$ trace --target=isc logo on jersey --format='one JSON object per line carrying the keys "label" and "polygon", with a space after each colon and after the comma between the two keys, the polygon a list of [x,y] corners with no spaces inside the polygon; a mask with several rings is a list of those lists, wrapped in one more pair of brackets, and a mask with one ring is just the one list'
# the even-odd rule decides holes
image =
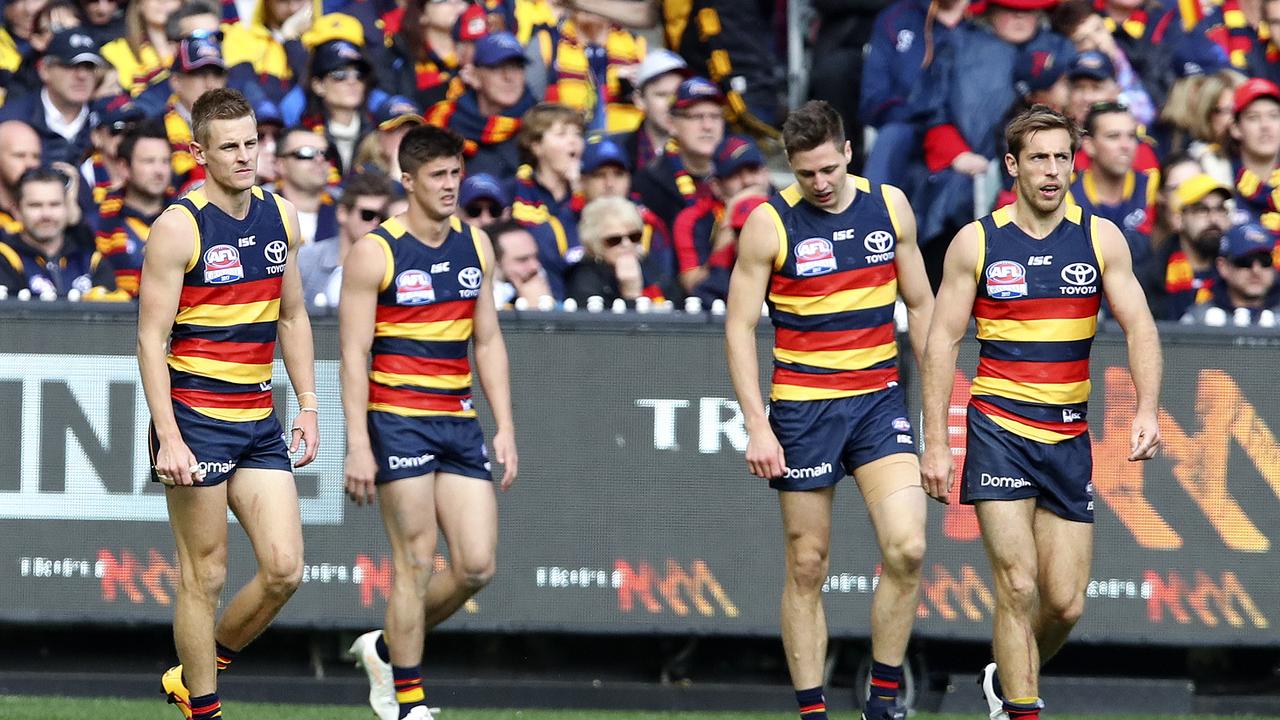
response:
{"label": "isc logo on jersey", "polygon": [[401,305],[416,305],[435,301],[435,295],[430,275],[422,270],[412,269],[401,272],[396,278],[396,304]]}
{"label": "isc logo on jersey", "polygon": [[206,283],[215,284],[224,284],[243,279],[244,272],[239,252],[235,247],[225,244],[210,247],[204,254],[204,278]]}
{"label": "isc logo on jersey", "polygon": [[991,264],[987,269],[986,274],[987,281],[986,286],[988,295],[993,299],[1013,299],[1026,297],[1028,293],[1025,268],[1021,264],[1014,261],[1003,260]]}
{"label": "isc logo on jersey", "polygon": [[837,265],[833,250],[832,242],[824,238],[809,238],[798,244],[795,249],[797,275],[803,277],[815,276],[837,270]]}

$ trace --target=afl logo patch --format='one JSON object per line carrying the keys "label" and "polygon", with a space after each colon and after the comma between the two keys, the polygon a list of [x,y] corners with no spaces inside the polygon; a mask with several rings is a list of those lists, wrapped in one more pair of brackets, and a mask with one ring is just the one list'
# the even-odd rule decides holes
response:
{"label": "afl logo patch", "polygon": [[431,278],[429,274],[419,269],[411,269],[401,272],[396,278],[396,304],[401,305],[418,305],[435,301],[435,295]]}
{"label": "afl logo patch", "polygon": [[480,287],[483,275],[482,271],[476,267],[473,266],[462,269],[457,276],[459,282],[464,288],[474,290]]}
{"label": "afl logo patch", "polygon": [[1025,268],[1021,264],[1014,261],[1003,260],[991,264],[987,269],[986,273],[987,283],[987,294],[994,299],[1013,299],[1026,297],[1028,293]]}
{"label": "afl logo patch", "polygon": [[824,238],[809,238],[798,244],[795,249],[797,275],[801,277],[815,276],[837,270],[837,265],[833,250],[832,242]]}
{"label": "afl logo patch", "polygon": [[206,283],[215,284],[222,284],[234,282],[243,279],[244,273],[238,249],[230,245],[223,244],[210,247],[203,256],[205,266],[204,277]]}

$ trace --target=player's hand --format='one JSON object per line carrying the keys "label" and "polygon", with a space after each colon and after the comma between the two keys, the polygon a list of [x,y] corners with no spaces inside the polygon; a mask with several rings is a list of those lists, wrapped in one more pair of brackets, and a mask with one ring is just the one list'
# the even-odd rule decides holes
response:
{"label": "player's hand", "polygon": [[1148,413],[1135,416],[1132,427],[1131,442],[1131,452],[1128,461],[1142,461],[1152,459],[1158,452],[1162,443],[1162,438],[1157,418],[1154,413]]}
{"label": "player's hand", "polygon": [[944,504],[949,504],[949,497],[953,482],[954,470],[951,449],[948,444],[941,444],[937,447],[927,447],[921,459],[921,477],[923,486],[927,494],[932,498]]}
{"label": "player's hand", "polygon": [[289,450],[291,454],[296,453],[301,445],[303,449],[303,456],[295,463],[295,467],[302,467],[312,462],[316,456],[319,442],[318,423],[318,415],[314,412],[299,412],[294,418],[290,433],[290,445]]}
{"label": "player's hand", "polygon": [[984,157],[976,153],[970,151],[966,151],[955,157],[951,164],[951,168],[958,172],[972,176],[976,176],[987,172],[989,161]]}
{"label": "player's hand", "polygon": [[494,459],[503,466],[504,471],[499,486],[502,491],[507,491],[517,478],[518,470],[518,456],[513,431],[507,430],[496,433],[493,440],[494,454]]}
{"label": "player's hand", "polygon": [[373,504],[376,495],[375,482],[377,467],[372,451],[366,448],[362,450],[349,449],[345,461],[345,488],[348,495],[357,505]]}
{"label": "player's hand", "polygon": [[749,470],[752,475],[766,479],[773,479],[783,476],[787,470],[783,449],[770,428],[763,428],[760,432],[750,432],[746,454],[746,458]]}
{"label": "player's hand", "polygon": [[155,465],[155,473],[160,482],[167,486],[190,486],[204,478],[205,474],[200,468],[195,456],[180,438],[167,441],[161,440],[156,454]]}

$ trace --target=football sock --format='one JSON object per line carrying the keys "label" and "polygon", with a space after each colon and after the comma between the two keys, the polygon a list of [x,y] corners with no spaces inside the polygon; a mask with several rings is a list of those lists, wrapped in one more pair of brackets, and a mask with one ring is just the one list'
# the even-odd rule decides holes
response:
{"label": "football sock", "polygon": [[396,695],[396,699],[399,704],[399,717],[404,719],[413,708],[426,705],[420,667],[402,667],[392,666]]}
{"label": "football sock", "polygon": [[828,720],[823,687],[819,686],[814,688],[803,690],[797,690],[795,693],[801,720]]}
{"label": "football sock", "polygon": [[211,694],[190,698],[190,707],[192,714],[192,720],[217,720],[222,717],[221,704],[217,694],[212,692]]}
{"label": "football sock", "polygon": [[1029,698],[1005,699],[1003,705],[1005,710],[1008,714],[1011,720],[1039,720],[1039,713],[1044,707],[1043,701],[1036,697]]}
{"label": "football sock", "polygon": [[221,672],[226,670],[238,656],[238,651],[233,650],[215,641],[217,671]]}
{"label": "football sock", "polygon": [[870,689],[865,708],[865,715],[868,720],[877,720],[893,708],[896,704],[903,678],[903,666],[893,666],[881,663],[873,660],[871,671]]}
{"label": "football sock", "polygon": [[383,662],[390,663],[389,648],[385,642],[384,635],[380,634],[377,638],[375,644],[375,649],[378,656]]}

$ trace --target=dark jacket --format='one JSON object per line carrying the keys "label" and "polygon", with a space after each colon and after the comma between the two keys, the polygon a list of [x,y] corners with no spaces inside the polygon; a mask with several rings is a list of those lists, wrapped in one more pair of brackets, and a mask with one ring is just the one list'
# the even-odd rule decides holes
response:
{"label": "dark jacket", "polygon": [[50,290],[64,298],[72,288],[84,294],[96,286],[113,291],[116,287],[114,274],[110,263],[104,260],[95,247],[94,236],[87,224],[82,223],[67,229],[61,253],[53,256],[47,256],[18,237],[10,235],[0,239],[0,286],[6,287],[11,295],[26,288],[36,297]]}
{"label": "dark jacket", "polygon": [[38,92],[7,101],[0,111],[0,122],[11,120],[20,120],[32,126],[40,137],[42,145],[42,162],[46,165],[56,162],[67,162],[76,167],[88,157],[91,149],[90,132],[90,123],[86,121],[77,135],[70,141],[49,129],[40,95]]}
{"label": "dark jacket", "polygon": [[[923,75],[926,49],[925,25],[929,4],[928,0],[899,0],[882,11],[876,18],[868,44],[863,67],[861,96],[859,106],[861,118],[868,125],[877,127],[887,122],[906,121],[911,116],[907,104],[913,88]],[[945,46],[954,30],[936,21],[932,26],[933,57],[937,56]],[[969,20],[963,20],[961,26],[970,25]]]}

